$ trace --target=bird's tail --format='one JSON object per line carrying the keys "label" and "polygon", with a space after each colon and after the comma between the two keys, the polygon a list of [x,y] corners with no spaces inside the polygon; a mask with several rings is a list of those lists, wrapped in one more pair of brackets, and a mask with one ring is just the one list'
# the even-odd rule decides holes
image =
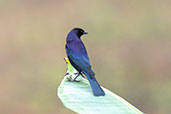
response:
{"label": "bird's tail", "polygon": [[95,96],[104,96],[105,94],[105,93],[98,83],[95,77],[96,76],[91,76],[87,73],[85,71],[84,73],[89,81],[90,84],[93,92]]}

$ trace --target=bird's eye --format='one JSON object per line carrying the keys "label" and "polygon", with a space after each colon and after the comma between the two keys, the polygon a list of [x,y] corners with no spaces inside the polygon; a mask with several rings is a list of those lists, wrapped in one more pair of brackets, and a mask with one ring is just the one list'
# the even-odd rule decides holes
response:
{"label": "bird's eye", "polygon": [[83,29],[82,31],[81,29],[81,33],[84,33]]}

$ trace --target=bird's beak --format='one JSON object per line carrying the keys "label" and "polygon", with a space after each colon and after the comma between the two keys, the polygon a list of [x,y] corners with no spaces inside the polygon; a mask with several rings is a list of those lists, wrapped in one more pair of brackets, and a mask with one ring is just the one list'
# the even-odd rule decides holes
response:
{"label": "bird's beak", "polygon": [[88,34],[88,32],[84,32],[83,34]]}

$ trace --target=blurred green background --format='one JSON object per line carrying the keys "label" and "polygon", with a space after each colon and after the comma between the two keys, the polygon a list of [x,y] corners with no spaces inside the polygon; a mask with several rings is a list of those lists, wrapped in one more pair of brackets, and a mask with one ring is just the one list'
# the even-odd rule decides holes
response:
{"label": "blurred green background", "polygon": [[56,95],[58,87],[66,70],[66,66],[63,58],[66,57],[64,46],[65,44],[65,39],[69,31],[75,27],[81,27],[90,33],[82,38],[87,48],[90,58],[91,63],[96,74],[96,76],[100,84],[119,95],[144,112],[151,114],[169,114],[171,111],[171,38],[171,0],[94,0],[88,0],[84,1],[78,0],[13,0],[0,0],[0,86],[0,114],[76,114],[70,110],[65,108]]}

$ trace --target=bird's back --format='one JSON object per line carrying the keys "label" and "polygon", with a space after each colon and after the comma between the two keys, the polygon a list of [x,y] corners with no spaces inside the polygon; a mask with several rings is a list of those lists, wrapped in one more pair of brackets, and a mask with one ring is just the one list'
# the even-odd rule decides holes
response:
{"label": "bird's back", "polygon": [[85,47],[83,43],[80,39],[77,39],[73,40],[67,41],[66,47],[66,51],[68,56],[72,62],[70,62],[76,64],[72,66],[76,66],[80,68],[78,69],[82,69],[81,70],[86,72],[89,73],[89,74],[94,76],[95,73],[91,70],[91,67],[88,55]]}

